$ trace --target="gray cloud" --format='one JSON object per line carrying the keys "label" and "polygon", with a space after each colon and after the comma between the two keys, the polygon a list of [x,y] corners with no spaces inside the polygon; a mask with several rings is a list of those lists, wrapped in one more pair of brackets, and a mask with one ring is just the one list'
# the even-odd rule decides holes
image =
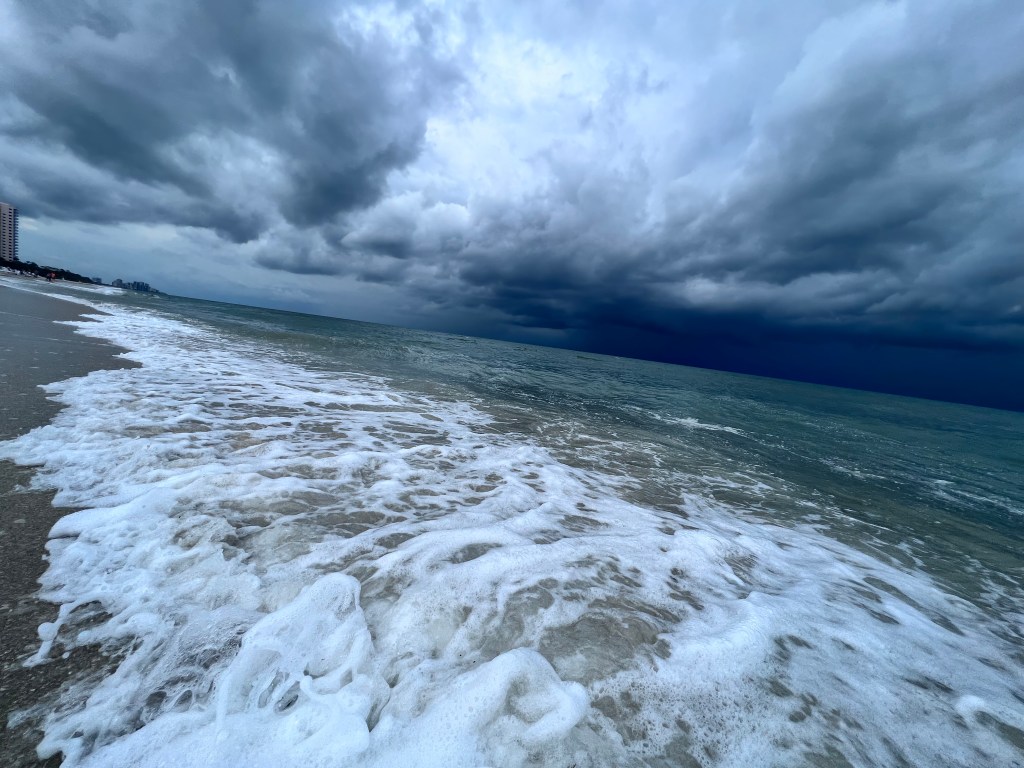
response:
{"label": "gray cloud", "polygon": [[[408,40],[396,41],[387,31],[357,15],[358,6],[308,2],[286,6],[258,0],[129,4],[99,0],[74,5],[34,1],[16,3],[7,11],[12,23],[0,62],[7,76],[3,95],[9,117],[0,124],[0,153],[8,173],[0,188],[5,196],[19,199],[26,214],[101,222],[152,222],[211,228],[236,243],[254,239],[280,219],[299,227],[320,225],[345,212],[372,204],[380,197],[388,171],[409,164],[419,153],[428,110],[451,86],[458,74],[413,27]],[[55,152],[61,156],[60,171],[46,168]]]}
{"label": "gray cloud", "polygon": [[784,10],[753,0],[583,4],[364,5],[309,1],[287,7],[255,0],[130,4],[95,0],[66,8],[59,2],[8,3],[6,36],[0,31],[0,160],[0,196],[19,199],[28,216],[110,223],[164,223],[213,231],[273,279],[282,272],[392,287],[414,311],[409,321],[516,338],[547,330],[566,343],[623,352],[635,337],[641,354],[700,362],[684,350],[726,342],[757,346],[774,339],[930,348],[993,350],[1024,348],[1024,53],[1024,13],[1014,0],[791,1]]}
{"label": "gray cloud", "polygon": [[[694,99],[694,145],[709,155],[698,159],[683,145],[667,149],[652,140],[665,130],[627,124],[652,98],[665,116],[681,88],[672,83],[652,89],[646,69],[609,76],[601,103],[589,107],[585,128],[553,138],[533,159],[539,182],[517,197],[467,195],[468,218],[457,253],[441,253],[420,228],[391,226],[390,252],[435,265],[435,278],[414,285],[435,303],[497,308],[515,325],[593,330],[612,325],[684,334],[722,331],[756,338],[766,331],[791,336],[841,335],[904,344],[994,347],[1024,345],[1021,322],[1024,273],[1021,171],[1024,167],[1024,57],[1016,48],[1024,32],[1021,13],[1009,4],[863,4],[844,16],[819,20],[806,37],[790,39],[792,58],[746,107],[745,121],[729,118],[725,130],[739,137],[723,148],[706,138],[718,125],[703,123],[699,108],[707,104],[711,113],[736,115],[741,106],[717,101],[734,67],[709,78]],[[760,52],[755,38],[749,66],[777,58],[777,40]]]}

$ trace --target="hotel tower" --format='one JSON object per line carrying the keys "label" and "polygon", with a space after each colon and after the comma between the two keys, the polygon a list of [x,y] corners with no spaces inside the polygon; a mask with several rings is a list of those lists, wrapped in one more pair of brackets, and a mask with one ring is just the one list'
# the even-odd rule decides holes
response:
{"label": "hotel tower", "polygon": [[0,202],[0,261],[15,261],[18,257],[18,209],[6,203]]}

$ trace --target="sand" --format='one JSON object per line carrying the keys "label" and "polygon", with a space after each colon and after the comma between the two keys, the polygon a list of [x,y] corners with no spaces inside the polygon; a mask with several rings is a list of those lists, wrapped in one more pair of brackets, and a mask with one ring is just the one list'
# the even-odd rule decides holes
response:
{"label": "sand", "polygon": [[[52,492],[26,491],[33,470],[0,461],[0,561],[4,570],[0,585],[0,725],[0,765],[10,768],[17,766],[60,765],[57,757],[44,762],[37,760],[34,748],[40,737],[32,718],[7,725],[11,714],[48,701],[73,676],[85,673],[97,664],[96,654],[77,652],[72,657],[29,668],[22,664],[39,646],[35,628],[56,616],[56,607],[36,599],[37,580],[45,568],[45,541],[54,521],[71,510],[52,507]],[[48,399],[38,385],[87,374],[93,370],[133,365],[114,356],[124,350],[75,334],[74,329],[54,321],[81,319],[85,306],[0,285],[0,440],[10,439],[48,422],[61,407]]]}

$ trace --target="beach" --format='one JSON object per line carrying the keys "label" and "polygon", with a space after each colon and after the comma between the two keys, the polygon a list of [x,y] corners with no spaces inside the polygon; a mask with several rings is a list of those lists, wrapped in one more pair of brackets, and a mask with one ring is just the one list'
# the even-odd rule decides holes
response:
{"label": "beach", "polygon": [[[26,490],[33,470],[5,461],[0,462],[0,560],[4,565],[4,577],[0,582],[0,720],[5,726],[0,732],[0,751],[5,766],[58,765],[57,758],[41,763],[34,754],[40,734],[30,723],[8,728],[6,723],[13,712],[37,705],[54,694],[65,680],[94,661],[74,657],[28,668],[22,663],[39,648],[38,625],[55,617],[56,606],[37,600],[38,580],[45,567],[44,556],[48,531],[67,510],[52,506],[53,491]],[[0,406],[0,441],[12,439],[48,422],[61,408],[47,397],[38,385],[84,375],[93,370],[130,365],[116,358],[120,348],[75,334],[74,329],[57,322],[80,319],[88,307],[35,293],[0,286],[0,385],[4,394]]]}
{"label": "beach", "polygon": [[[48,318],[77,316],[74,306],[4,290],[8,390],[30,405],[13,406],[0,458],[17,463],[15,482],[56,493],[13,493],[4,541],[17,541],[20,586],[11,588],[12,660],[42,660],[29,670],[7,664],[8,709],[35,708],[36,721],[19,722],[6,764],[32,765],[32,748],[69,768],[253,766],[633,766],[1024,766],[1023,560],[1019,414],[210,302],[25,284],[80,297],[105,313],[71,331]],[[30,597],[38,577],[43,605]]]}

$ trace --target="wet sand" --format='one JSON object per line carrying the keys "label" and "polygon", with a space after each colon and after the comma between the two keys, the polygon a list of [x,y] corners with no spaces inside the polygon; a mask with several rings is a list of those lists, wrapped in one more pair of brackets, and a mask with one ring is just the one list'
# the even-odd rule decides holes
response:
{"label": "wet sand", "polygon": [[[40,736],[31,721],[8,724],[11,714],[48,700],[68,679],[95,665],[85,652],[29,669],[22,664],[38,647],[37,626],[55,617],[56,608],[35,598],[38,579],[45,569],[44,554],[48,532],[56,520],[71,510],[52,506],[53,492],[26,491],[33,470],[0,461],[0,560],[3,564],[3,577],[0,581],[0,764],[8,768],[19,766],[60,765],[57,757],[41,763],[34,752]],[[90,309],[81,305],[0,285],[0,440],[8,440],[50,421],[61,407],[48,399],[38,385],[84,375],[94,370],[135,365],[113,357],[123,350],[74,333],[74,329],[54,322],[79,319]]]}

